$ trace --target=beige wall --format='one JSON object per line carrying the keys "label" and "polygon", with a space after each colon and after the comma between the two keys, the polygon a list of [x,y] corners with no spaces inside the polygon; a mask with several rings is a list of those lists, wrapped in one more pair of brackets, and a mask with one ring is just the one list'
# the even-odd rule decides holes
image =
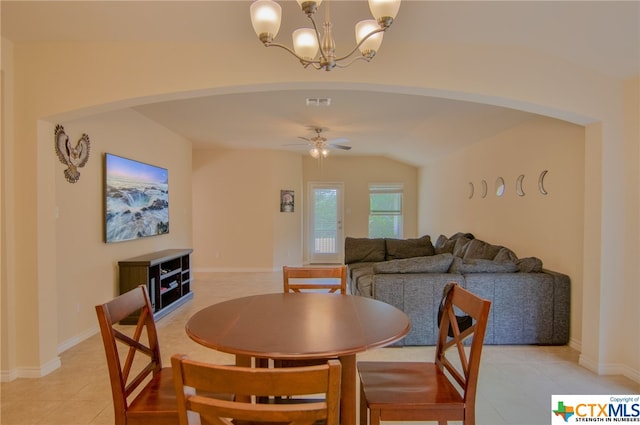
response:
{"label": "beige wall", "polygon": [[[583,127],[552,119],[539,118],[457,152],[449,157],[426,166],[421,174],[420,227],[422,233],[430,233],[435,240],[440,234],[449,236],[456,232],[471,232],[478,238],[511,248],[521,258],[532,256],[539,257],[546,268],[568,274],[571,279],[571,344],[579,349],[581,341],[583,268],[584,186],[585,137]],[[503,196],[496,197],[495,180],[499,177],[504,177],[506,190]],[[549,170],[543,182],[548,195],[543,195],[538,189],[538,177],[543,170]],[[520,174],[526,175],[523,181],[524,196],[517,196],[515,182]],[[481,182],[484,178],[489,189],[485,198],[481,198]],[[471,181],[475,188],[473,197],[469,198]]]}
{"label": "beige wall", "polygon": [[[12,105],[14,100],[13,93],[14,76],[13,69],[13,44],[3,40],[1,54],[2,69],[0,73],[1,78],[0,97],[0,108],[1,112],[0,127],[0,135],[2,142],[0,148],[0,284],[0,371],[9,371],[8,365],[15,364],[15,350],[11,349],[16,343],[16,328],[7,324],[16,321],[16,301],[13,283],[9,286],[9,282],[15,282],[14,268],[7,265],[16,261],[7,247],[14,245],[14,233],[7,223],[15,222],[15,218],[7,204],[7,200],[13,198],[13,189],[11,185],[7,184],[6,175],[12,175],[14,162],[12,144],[7,142],[14,139],[13,110]],[[9,373],[9,379],[15,378],[16,373]]]}
{"label": "beige wall", "polygon": [[[625,99],[626,132],[625,139],[628,146],[625,166],[628,170],[629,178],[625,180],[625,199],[627,203],[625,207],[626,214],[625,221],[625,228],[628,233],[625,237],[625,257],[624,262],[630,266],[625,272],[622,310],[624,313],[623,322],[640,324],[637,311],[640,300],[640,266],[640,241],[637,237],[640,233],[640,171],[640,124],[637,119],[640,115],[640,76],[628,81],[625,86]],[[629,343],[623,347],[623,364],[628,365],[628,375],[632,375],[636,371],[640,371],[640,331],[630,337],[623,334],[620,338],[629,339]],[[627,331],[624,327],[621,327],[623,333]]]}
{"label": "beige wall", "polygon": [[[367,157],[348,154],[343,156],[335,155],[320,163],[306,154],[304,158],[304,195],[306,200],[307,183],[312,182],[342,182],[344,186],[344,235],[354,237],[368,237],[369,183],[403,183],[403,204],[404,220],[403,225],[404,237],[417,237],[417,179],[418,171],[416,167],[383,157]],[[305,246],[305,258],[309,258]],[[307,236],[305,232],[305,241]]]}
{"label": "beige wall", "polygon": [[[340,182],[344,184],[345,236],[366,236],[368,219],[368,183],[399,182],[404,184],[405,196],[405,237],[415,237],[417,227],[417,168],[387,158],[354,156],[332,156],[319,167],[317,161],[296,153],[249,150],[199,150],[194,152],[193,167],[193,182],[194,268],[198,271],[253,271],[278,270],[284,265],[301,265],[307,261],[304,233],[307,182]],[[282,189],[295,191],[295,211],[291,213],[279,213],[279,196]]]}
{"label": "beige wall", "polygon": [[[55,168],[56,238],[55,260],[57,268],[57,340],[62,350],[94,332],[97,328],[94,305],[105,302],[119,293],[117,261],[168,248],[188,248],[192,246],[191,204],[191,143],[128,108],[127,109],[61,123],[73,144],[84,132],[89,135],[91,142],[91,152],[89,161],[86,166],[80,169],[81,175],[78,183],[70,184],[65,180],[63,172],[66,167],[56,160]],[[106,244],[104,238],[104,156],[106,152],[169,169],[169,213],[170,225],[169,234],[123,242]]]}
{"label": "beige wall", "polygon": [[[297,204],[294,213],[280,213],[280,190],[294,190],[296,194],[301,194],[302,163],[300,155],[283,152],[252,150],[199,150],[194,152],[193,169],[193,201],[194,247],[193,262],[195,271],[261,271],[278,269],[285,264],[300,264],[302,260],[301,239],[301,208]],[[297,195],[297,202],[301,200]]]}
{"label": "beige wall", "polygon": [[[2,339],[15,337],[12,354],[2,359],[3,380],[18,368],[45,374],[56,361],[58,340],[48,328],[57,321],[57,292],[55,250],[57,245],[55,179],[59,172],[51,146],[51,116],[62,121],[166,98],[286,87],[367,89],[441,96],[507,106],[567,120],[586,127],[585,170],[584,241],[583,330],[580,363],[599,373],[622,373],[640,381],[640,358],[624,346],[640,344],[637,322],[627,321],[629,314],[620,303],[620,294],[636,295],[640,277],[636,257],[630,262],[625,248],[637,249],[640,238],[637,212],[622,206],[638,204],[638,165],[628,163],[628,157],[638,158],[636,130],[638,124],[637,103],[637,85],[592,72],[566,60],[515,46],[447,44],[395,45],[391,39],[373,66],[352,68],[329,74],[295,69],[290,61],[274,61],[270,49],[252,49],[249,55],[238,54],[245,46],[230,42],[188,43],[24,43],[13,46],[13,102],[3,114],[3,120],[11,119],[14,132],[8,136],[3,131],[3,195],[6,199],[2,235],[7,234],[0,258],[7,259],[1,276],[3,293],[15,298],[15,317],[2,323]],[[3,69],[7,41],[2,39]],[[416,51],[429,53],[415,56]]]}

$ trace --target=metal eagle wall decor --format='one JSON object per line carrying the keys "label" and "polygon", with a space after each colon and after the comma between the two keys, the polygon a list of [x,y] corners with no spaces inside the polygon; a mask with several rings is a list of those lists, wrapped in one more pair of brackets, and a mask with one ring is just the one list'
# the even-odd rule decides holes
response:
{"label": "metal eagle wall decor", "polygon": [[90,143],[89,136],[83,133],[74,148],[70,143],[69,138],[66,134],[63,126],[58,124],[55,128],[55,147],[57,155],[60,161],[69,167],[64,172],[66,180],[71,183],[75,183],[79,180],[80,174],[78,168],[83,166],[88,162],[90,151]]}

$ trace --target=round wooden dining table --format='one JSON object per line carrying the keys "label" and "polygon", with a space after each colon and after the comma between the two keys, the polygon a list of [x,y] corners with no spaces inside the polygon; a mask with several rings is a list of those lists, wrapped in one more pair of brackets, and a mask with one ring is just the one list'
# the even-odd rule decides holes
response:
{"label": "round wooden dining table", "polygon": [[209,306],[195,313],[186,323],[186,332],[194,341],[210,348],[235,355],[237,366],[251,366],[251,359],[306,359],[338,357],[342,365],[341,400],[341,425],[356,425],[356,354],[369,349],[389,345],[403,338],[410,331],[410,320],[404,312],[388,304],[367,297],[334,294],[312,293],[275,293],[250,296],[230,300]]}

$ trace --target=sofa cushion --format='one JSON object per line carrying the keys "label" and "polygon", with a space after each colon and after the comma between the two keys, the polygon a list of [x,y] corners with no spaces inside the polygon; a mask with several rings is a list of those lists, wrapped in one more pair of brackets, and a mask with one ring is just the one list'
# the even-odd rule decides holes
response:
{"label": "sofa cushion", "polygon": [[484,259],[493,260],[502,247],[497,245],[493,245],[481,240],[477,239],[471,239],[468,243],[464,252],[463,258],[468,259]]}
{"label": "sofa cushion", "polygon": [[484,259],[465,259],[456,257],[453,261],[449,270],[450,273],[468,274],[475,273],[513,273],[518,271],[518,267],[515,263],[510,261],[500,262]]}
{"label": "sofa cushion", "polygon": [[352,295],[359,295],[371,297],[371,278],[373,274],[373,270],[374,262],[356,262],[358,263],[353,263],[348,266],[348,271],[349,281],[348,279],[349,293]]}
{"label": "sofa cushion", "polygon": [[385,238],[357,238],[347,237],[345,240],[345,263],[348,264],[356,262],[376,262],[385,260],[386,251]]}
{"label": "sofa cushion", "polygon": [[413,273],[447,273],[454,259],[453,255],[449,253],[445,253],[431,256],[417,257],[403,259],[393,260],[377,263],[373,267],[374,274],[390,274]]}
{"label": "sofa cushion", "polygon": [[521,259],[517,260],[516,263],[519,272],[527,273],[534,272],[538,273],[542,272],[543,264],[539,258],[535,257],[528,257]]}
{"label": "sofa cushion", "polygon": [[434,248],[429,235],[425,235],[417,239],[396,239],[388,238],[385,240],[386,246],[386,260],[404,259],[408,258],[417,257],[430,256],[434,255]]}
{"label": "sofa cushion", "polygon": [[359,277],[355,286],[355,290],[354,295],[369,297],[369,298],[373,297],[373,285],[372,287],[373,274],[367,274]]}

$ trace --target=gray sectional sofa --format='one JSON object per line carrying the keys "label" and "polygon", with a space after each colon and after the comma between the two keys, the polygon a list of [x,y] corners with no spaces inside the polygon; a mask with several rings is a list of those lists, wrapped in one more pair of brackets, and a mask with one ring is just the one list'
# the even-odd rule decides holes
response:
{"label": "gray sectional sofa", "polygon": [[447,282],[452,281],[479,295],[492,301],[489,321],[485,339],[485,344],[520,344],[565,345],[569,339],[570,295],[570,280],[567,275],[544,269],[540,259],[533,257],[520,259],[508,248],[479,240],[467,233],[458,233],[450,237],[441,235],[434,244],[429,236],[413,239],[376,239],[347,237],[345,241],[345,262],[349,268],[349,290],[351,294],[374,298],[393,305],[407,313],[412,323],[411,332],[398,344],[403,345],[435,345],[438,331],[436,316],[443,288]]}

